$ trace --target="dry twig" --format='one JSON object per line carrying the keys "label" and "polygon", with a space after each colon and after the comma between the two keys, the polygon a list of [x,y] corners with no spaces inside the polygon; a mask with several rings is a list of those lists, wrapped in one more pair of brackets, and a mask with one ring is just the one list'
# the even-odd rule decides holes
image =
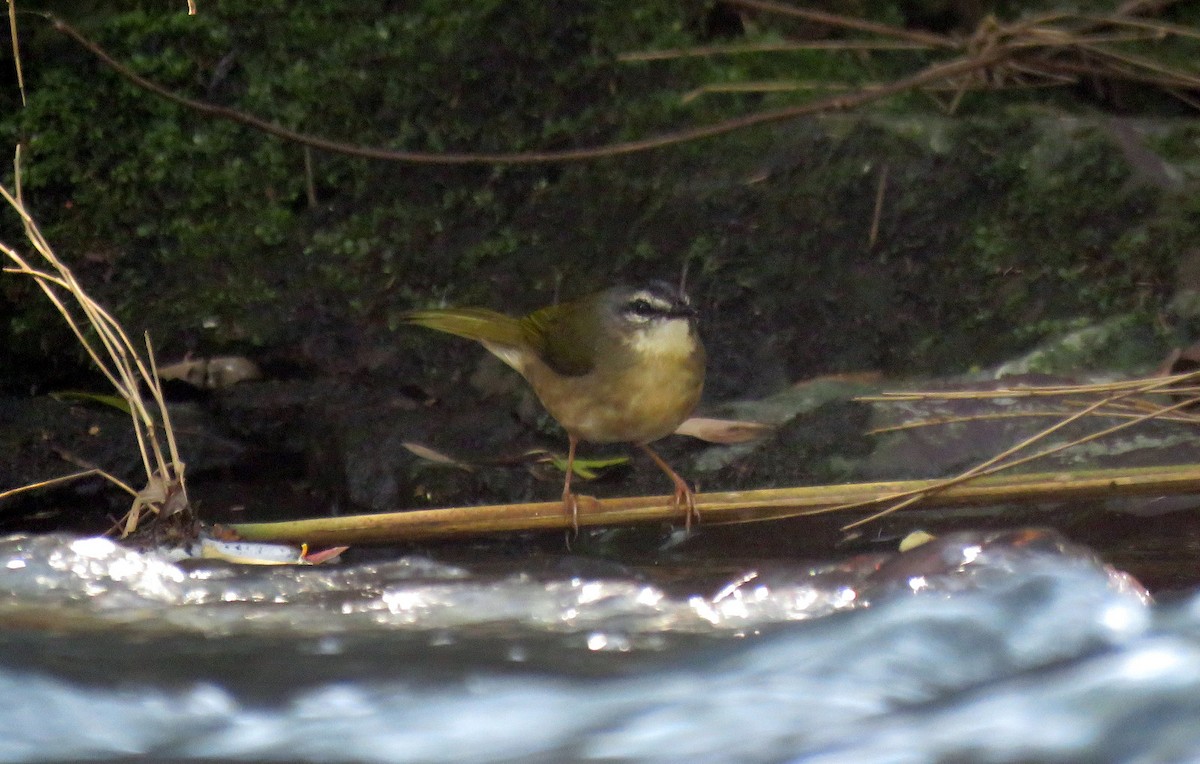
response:
{"label": "dry twig", "polygon": [[[1200,378],[1200,372],[1170,376],[1093,385],[1043,387],[993,390],[888,394],[861,399],[876,402],[1003,397],[1019,394],[1031,397],[1089,394],[1095,399],[1061,415],[1058,421],[957,476],[944,479],[803,487],[699,494],[696,507],[705,525],[754,522],[837,513],[879,507],[875,511],[842,527],[848,530],[908,507],[1064,501],[1098,497],[1200,493],[1200,465],[1005,475],[998,474],[1152,420],[1185,417],[1178,412],[1200,403],[1200,390],[1183,395],[1179,391]],[[278,523],[246,523],[228,527],[232,536],[255,541],[305,541],[316,544],[381,543],[403,540],[457,537],[509,531],[565,529],[571,521],[556,502],[439,509]],[[672,521],[678,517],[669,497],[637,497],[599,500],[582,496],[578,524],[585,526]],[[1043,446],[1048,437],[1087,417],[1114,416],[1123,421],[1066,442]],[[1170,403],[1156,403],[1142,397],[1169,393],[1177,399]],[[1194,415],[1185,415],[1188,422],[1196,422]]]}
{"label": "dry twig", "polygon": [[[697,505],[704,527],[767,521],[822,513],[825,508],[866,505],[882,497],[924,493],[923,507],[995,505],[1012,502],[1060,502],[1102,497],[1200,493],[1200,466],[1182,465],[1170,467],[990,476],[936,490],[941,481],[927,480],[799,487],[698,494]],[[241,523],[217,528],[217,532],[239,540],[270,542],[304,542],[318,546],[458,538],[517,531],[560,531],[570,529],[572,522],[559,501],[447,508],[268,523]],[[604,499],[582,496],[578,524],[589,527],[674,522],[679,514],[669,495]]]}
{"label": "dry twig", "polygon": [[[0,241],[0,251],[15,265],[3,271],[33,278],[63,318],[91,360],[128,405],[147,480],[146,487],[139,492],[105,471],[89,470],[69,477],[73,479],[96,473],[134,495],[134,503],[122,523],[123,535],[133,532],[146,512],[168,515],[187,507],[184,471],[156,368],[148,334],[144,359],[115,318],[91,298],[67,265],[58,258],[28,211],[22,196],[20,150],[18,146],[15,161],[15,185],[12,191],[0,185],[0,195],[21,218],[27,238],[49,270],[36,269],[19,251]],[[142,393],[143,386],[148,390],[153,403],[148,405]],[[95,340],[83,330],[86,325],[95,332]]]}

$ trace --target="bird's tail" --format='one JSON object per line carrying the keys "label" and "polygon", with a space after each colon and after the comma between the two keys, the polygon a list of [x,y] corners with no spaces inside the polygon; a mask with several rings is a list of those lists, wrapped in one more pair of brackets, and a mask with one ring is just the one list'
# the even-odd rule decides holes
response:
{"label": "bird's tail", "polygon": [[407,322],[487,344],[507,346],[522,346],[526,341],[520,320],[495,311],[482,308],[447,308],[412,311],[404,314],[402,318]]}

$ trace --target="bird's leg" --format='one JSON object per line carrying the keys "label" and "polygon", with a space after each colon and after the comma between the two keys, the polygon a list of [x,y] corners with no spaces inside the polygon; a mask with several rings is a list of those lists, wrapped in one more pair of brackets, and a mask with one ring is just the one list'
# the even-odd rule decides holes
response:
{"label": "bird's leg", "polygon": [[642,449],[674,483],[674,503],[676,508],[685,510],[685,529],[689,531],[693,520],[700,522],[700,515],[696,507],[695,494],[681,476],[677,473],[653,450],[647,444],[637,444]]}
{"label": "bird's leg", "polygon": [[568,454],[562,498],[564,510],[571,518],[573,531],[577,535],[579,530],[578,515],[578,500],[570,490],[573,473],[573,467],[578,440],[575,435],[568,433],[569,445]]}

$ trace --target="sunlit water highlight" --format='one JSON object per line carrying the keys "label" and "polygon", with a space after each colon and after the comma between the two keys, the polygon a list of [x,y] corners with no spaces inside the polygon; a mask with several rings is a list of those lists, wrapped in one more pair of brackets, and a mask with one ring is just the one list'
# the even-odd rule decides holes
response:
{"label": "sunlit water highlight", "polygon": [[559,576],[513,571],[481,573],[419,557],[353,566],[255,568],[178,562],[101,540],[53,536],[0,538],[0,761],[104,759],[419,762],[597,761],[672,762],[1183,761],[1200,759],[1200,597],[1155,606],[1136,582],[1050,532],[950,535],[901,555],[863,557],[821,567],[775,565],[741,572],[707,595],[673,596],[637,575]]}

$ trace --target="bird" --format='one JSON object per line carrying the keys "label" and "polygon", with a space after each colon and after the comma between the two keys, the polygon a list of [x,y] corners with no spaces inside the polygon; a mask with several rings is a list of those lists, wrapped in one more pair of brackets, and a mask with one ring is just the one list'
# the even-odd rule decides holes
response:
{"label": "bird", "polygon": [[548,413],[564,428],[569,441],[562,500],[574,528],[578,531],[578,502],[570,487],[577,448],[581,441],[599,444],[629,442],[641,449],[674,483],[674,507],[685,511],[686,530],[698,516],[693,489],[649,444],[671,434],[691,415],[702,395],[707,355],[697,330],[698,314],[683,289],[661,280],[635,286],[619,285],[567,302],[551,305],[519,318],[479,307],[441,308],[409,311],[401,316],[406,322],[476,341],[525,378]]}

